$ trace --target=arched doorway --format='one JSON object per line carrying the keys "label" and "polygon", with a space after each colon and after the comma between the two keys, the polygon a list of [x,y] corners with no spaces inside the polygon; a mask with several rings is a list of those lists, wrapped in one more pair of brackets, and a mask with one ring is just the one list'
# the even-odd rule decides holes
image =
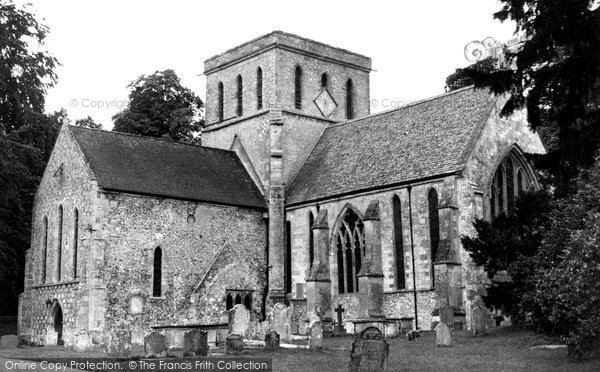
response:
{"label": "arched doorway", "polygon": [[62,308],[58,302],[55,302],[52,312],[52,324],[53,330],[56,334],[57,345],[64,345],[63,334],[63,313]]}

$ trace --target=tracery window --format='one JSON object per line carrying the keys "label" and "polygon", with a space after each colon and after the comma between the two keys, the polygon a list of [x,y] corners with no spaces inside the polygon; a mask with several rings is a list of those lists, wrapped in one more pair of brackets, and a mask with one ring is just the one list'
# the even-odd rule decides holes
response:
{"label": "tracery window", "polygon": [[498,166],[492,180],[490,187],[490,216],[493,218],[501,214],[511,215],[515,212],[516,202],[517,198],[524,192],[536,187],[535,178],[531,168],[522,156],[516,149],[512,149],[505,157]]}
{"label": "tracery window", "polygon": [[339,293],[349,293],[358,292],[358,274],[360,271],[362,258],[365,253],[364,224],[358,215],[350,208],[348,208],[339,222],[339,226],[337,230],[336,244],[337,252],[338,284]]}

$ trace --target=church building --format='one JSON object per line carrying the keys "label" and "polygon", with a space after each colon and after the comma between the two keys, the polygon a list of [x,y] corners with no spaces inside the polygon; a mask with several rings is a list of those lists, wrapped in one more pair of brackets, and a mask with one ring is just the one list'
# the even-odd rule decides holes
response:
{"label": "church building", "polygon": [[370,114],[369,57],[284,32],[275,31],[205,60],[206,114],[201,146],[147,137],[63,125],[34,200],[31,248],[26,253],[25,289],[19,300],[19,336],[23,342],[42,345],[63,344],[81,348],[108,344],[116,331],[128,330],[132,343],[143,343],[144,336],[157,327],[219,326],[224,312],[241,303],[260,321],[278,301],[290,305],[306,317],[314,313],[335,319],[334,309],[341,307],[348,332],[358,318],[412,319],[415,327],[428,330],[439,320],[439,308],[450,307],[460,325],[470,329],[470,311],[491,281],[461,246],[461,236],[474,234],[473,220],[511,212],[520,193],[540,187],[526,155],[545,153],[539,137],[529,129],[524,111],[503,118],[499,114],[505,100],[471,86],[381,113]]}

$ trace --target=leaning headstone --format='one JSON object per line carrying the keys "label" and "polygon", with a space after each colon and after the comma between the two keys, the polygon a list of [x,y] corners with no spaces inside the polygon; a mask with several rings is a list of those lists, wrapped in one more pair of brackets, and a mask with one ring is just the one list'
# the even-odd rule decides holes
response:
{"label": "leaning headstone", "polygon": [[374,327],[369,327],[363,331],[359,337],[355,339],[352,345],[351,360],[350,359],[349,370],[352,372],[382,372],[386,370],[389,351],[389,345],[384,339],[384,337],[380,330]]}
{"label": "leaning headstone", "polygon": [[292,312],[285,304],[281,303],[277,303],[273,308],[271,316],[271,329],[276,331],[280,336],[281,340],[285,341],[289,341],[291,338],[291,316]]}
{"label": "leaning headstone", "polygon": [[454,311],[452,307],[448,306],[445,306],[441,308],[440,307],[439,312],[440,322],[442,322],[446,324],[450,329],[453,329],[454,323]]}
{"label": "leaning headstone", "polygon": [[485,334],[486,329],[485,328],[485,308],[478,306],[472,309],[471,326],[473,335],[478,335]]}
{"label": "leaning headstone", "polygon": [[116,358],[126,358],[130,357],[131,353],[131,336],[130,331],[126,330],[117,330],[109,337],[109,341],[107,345],[107,353],[109,357]]}
{"label": "leaning headstone", "polygon": [[199,329],[195,329],[184,333],[183,357],[203,357],[207,356],[208,350],[208,333],[205,331]]}
{"label": "leaning headstone", "polygon": [[243,337],[240,335],[231,334],[233,335],[229,335],[226,339],[225,346],[225,353],[228,354],[238,354],[242,352],[243,350]]}
{"label": "leaning headstone", "polygon": [[244,336],[249,327],[250,323],[250,312],[246,309],[244,305],[236,304],[230,312],[229,317],[229,330],[230,334]]}
{"label": "leaning headstone", "polygon": [[309,349],[322,349],[323,345],[323,327],[321,321],[316,321],[311,325],[309,335]]}
{"label": "leaning headstone", "polygon": [[18,337],[15,335],[2,335],[0,339],[0,349],[8,349],[17,348],[18,344]]}
{"label": "leaning headstone", "polygon": [[276,351],[279,350],[280,346],[280,337],[277,333],[277,332],[273,330],[266,334],[265,339],[265,349],[270,350]]}
{"label": "leaning headstone", "polygon": [[435,330],[436,340],[436,344],[438,347],[441,346],[451,346],[452,344],[452,340],[450,328],[445,324],[445,323],[441,322],[436,326]]}
{"label": "leaning headstone", "polygon": [[167,356],[167,336],[157,331],[154,331],[144,338],[145,357],[147,358],[154,357],[158,358]]}

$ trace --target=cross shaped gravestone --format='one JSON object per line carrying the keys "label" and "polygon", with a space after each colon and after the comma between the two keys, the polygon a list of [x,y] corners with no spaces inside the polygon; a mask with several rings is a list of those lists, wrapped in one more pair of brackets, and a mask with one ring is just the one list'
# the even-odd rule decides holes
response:
{"label": "cross shaped gravestone", "polygon": [[341,304],[337,304],[339,305],[335,308],[335,312],[337,313],[337,327],[336,331],[342,333],[345,331],[345,330],[342,324],[342,314],[345,310],[343,308]]}

